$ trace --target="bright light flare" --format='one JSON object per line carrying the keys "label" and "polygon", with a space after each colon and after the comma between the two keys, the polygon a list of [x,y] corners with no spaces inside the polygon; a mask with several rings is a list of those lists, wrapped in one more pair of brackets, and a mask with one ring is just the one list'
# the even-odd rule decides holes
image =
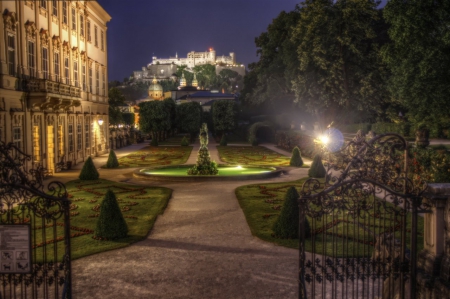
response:
{"label": "bright light flare", "polygon": [[325,145],[327,145],[330,141],[329,137],[324,135],[323,135],[319,137],[320,142]]}
{"label": "bright light flare", "polygon": [[240,169],[242,169],[242,167],[243,166],[239,165],[235,168]]}

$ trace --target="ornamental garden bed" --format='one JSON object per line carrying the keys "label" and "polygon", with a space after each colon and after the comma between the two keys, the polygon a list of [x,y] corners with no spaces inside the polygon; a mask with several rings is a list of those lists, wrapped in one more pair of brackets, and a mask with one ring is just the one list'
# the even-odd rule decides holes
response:
{"label": "ornamental garden bed", "polygon": [[[283,246],[297,249],[299,244],[298,239],[282,239],[274,237],[272,228],[280,213],[284,202],[285,195],[288,189],[293,185],[299,192],[306,178],[300,180],[284,183],[262,184],[257,184],[238,187],[235,192],[240,205],[243,210],[248,224],[253,235],[263,240]],[[368,245],[373,248],[375,244],[375,239],[364,232],[359,223],[350,222],[347,214],[343,213],[334,216],[330,215],[325,217],[311,232],[315,237],[315,252],[319,254],[333,255],[333,251],[338,256],[343,256],[343,252],[352,252],[352,257],[361,256],[369,256],[373,253],[367,251]],[[380,231],[382,226],[391,228],[395,233],[395,238],[400,238],[398,231],[398,227],[399,223],[390,218],[386,215],[379,215],[373,211],[369,211],[368,223],[365,223],[366,227],[372,231]],[[424,221],[423,217],[418,217],[418,224],[417,245],[419,253],[423,248],[423,237]],[[305,247],[306,251],[312,251],[312,243],[310,238],[306,240]],[[332,248],[331,243],[345,244],[345,250],[342,248]],[[407,228],[411,229],[411,214],[408,212],[407,221]],[[410,245],[410,232],[406,234],[406,243],[409,248]],[[387,202],[386,206],[394,207]],[[309,223],[311,223],[311,219],[307,216]],[[359,218],[364,218],[363,215]]]}
{"label": "ornamental garden bed", "polygon": [[192,150],[192,146],[162,146],[154,147],[150,146],[142,149],[126,156],[122,157],[118,159],[119,164],[119,168],[146,167],[155,167],[162,166],[177,165],[185,163],[189,157]]}
{"label": "ornamental garden bed", "polygon": [[261,146],[217,146],[221,161],[222,161],[228,164],[237,165],[248,165],[271,166],[289,166],[290,158]]}
{"label": "ornamental garden bed", "polygon": [[[72,204],[70,214],[71,246],[72,260],[104,251],[125,247],[138,241],[145,239],[154,224],[158,215],[162,214],[172,194],[172,189],[160,187],[148,187],[125,184],[100,179],[95,181],[82,181],[78,180],[67,182],[66,187]],[[95,240],[93,236],[99,214],[99,208],[107,189],[113,190],[116,195],[118,202],[128,226],[128,237],[116,240],[104,241]],[[44,256],[39,251],[44,242],[53,243],[53,229],[57,230],[57,248],[59,252],[64,252],[64,221],[62,217],[56,221],[56,225],[52,222],[45,222],[36,217],[36,224],[32,219],[28,219],[32,224],[32,245],[37,251],[36,257]],[[48,260],[52,260],[53,252],[47,252]]]}

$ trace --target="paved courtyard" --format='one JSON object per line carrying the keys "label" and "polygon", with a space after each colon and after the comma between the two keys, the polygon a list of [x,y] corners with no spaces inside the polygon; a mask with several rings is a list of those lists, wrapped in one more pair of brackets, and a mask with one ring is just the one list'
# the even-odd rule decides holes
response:
{"label": "paved courtyard", "polygon": [[[274,298],[296,298],[298,291],[297,281],[298,251],[262,241],[252,235],[234,193],[236,187],[260,182],[255,181],[199,182],[156,182],[139,179],[132,176],[133,169],[109,170],[99,169],[100,177],[109,180],[152,186],[163,186],[173,189],[173,195],[163,215],[159,216],[152,231],[145,240],[124,248],[90,256],[73,261],[73,270],[74,298]],[[308,168],[294,169],[287,174],[269,181],[273,182],[292,181],[306,176]],[[74,170],[56,174],[57,180],[66,181],[74,179],[79,175],[80,163]],[[146,145],[140,144],[115,151],[118,157],[134,151]],[[209,148],[212,160],[219,161],[218,153],[211,137]],[[196,144],[186,164],[195,163],[198,148]],[[106,163],[107,155],[94,159],[94,163],[99,166]]]}

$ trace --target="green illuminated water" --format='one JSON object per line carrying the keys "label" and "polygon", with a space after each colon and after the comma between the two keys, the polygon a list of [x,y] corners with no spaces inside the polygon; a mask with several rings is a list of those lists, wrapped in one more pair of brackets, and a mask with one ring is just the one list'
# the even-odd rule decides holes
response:
{"label": "green illuminated water", "polygon": [[[266,168],[260,167],[219,167],[219,171],[218,176],[234,176],[243,175],[258,174],[267,173],[276,169],[267,167]],[[188,167],[167,167],[169,168],[152,169],[148,169],[142,170],[143,173],[152,175],[167,176],[188,176],[187,173]]]}

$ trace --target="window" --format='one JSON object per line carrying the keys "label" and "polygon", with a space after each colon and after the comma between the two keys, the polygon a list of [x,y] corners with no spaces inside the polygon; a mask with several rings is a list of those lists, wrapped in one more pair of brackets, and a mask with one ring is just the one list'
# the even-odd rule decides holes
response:
{"label": "window", "polygon": [[83,91],[86,91],[86,66],[84,62],[82,65],[82,87]]}
{"label": "window", "polygon": [[87,39],[90,43],[91,39],[91,26],[90,21],[87,21]]}
{"label": "window", "polygon": [[101,29],[101,50],[104,50],[104,33]]}
{"label": "window", "polygon": [[33,155],[33,162],[38,163],[41,161],[40,144],[40,140],[42,136],[40,136],[40,130],[39,125],[35,124],[33,126],[32,133],[33,131],[32,135]]}
{"label": "window", "polygon": [[97,48],[98,46],[98,37],[97,26],[94,26],[94,44]]}
{"label": "window", "polygon": [[73,73],[74,79],[74,84],[77,88],[78,86],[78,61],[74,61],[73,67],[74,67]]}
{"label": "window", "polygon": [[96,69],[96,94],[99,95],[99,87],[100,89],[99,80],[99,71],[100,70]]}
{"label": "window", "polygon": [[106,95],[106,78],[105,71],[103,68],[102,73],[102,95]]}
{"label": "window", "polygon": [[58,16],[58,5],[57,0],[52,0],[52,14],[56,16]]}
{"label": "window", "polygon": [[28,41],[28,63],[29,73],[30,77],[35,77],[35,45],[33,41]]}
{"label": "window", "polygon": [[60,81],[60,56],[58,52],[55,52],[54,55],[54,69],[55,81],[58,82]]}
{"label": "window", "polygon": [[80,15],[80,35],[83,36],[84,36],[84,16],[82,15]]}
{"label": "window", "polygon": [[65,152],[64,151],[64,130],[63,125],[59,125],[58,128],[58,136],[57,134],[58,142],[58,148],[60,157],[62,157],[63,156]]}
{"label": "window", "polygon": [[21,128],[19,127],[14,127],[13,130],[13,143],[17,148],[22,149],[22,139]]}
{"label": "window", "polygon": [[67,1],[65,0],[63,0],[62,5],[62,11],[63,17],[62,22],[67,25],[68,24],[67,9]]}
{"label": "window", "polygon": [[65,84],[70,85],[69,70],[69,59],[67,56],[64,61],[64,72],[65,80]]}
{"label": "window", "polygon": [[68,126],[68,140],[69,148],[69,152],[73,152],[74,148],[73,131],[73,124],[69,123]]}
{"label": "window", "polygon": [[77,124],[77,149],[78,151],[82,149],[82,126],[81,124]]}
{"label": "window", "polygon": [[48,79],[48,49],[46,48],[42,48],[42,69],[43,77],[44,79]]}
{"label": "window", "polygon": [[72,8],[72,30],[76,31],[77,30],[76,23],[76,12],[75,8]]}
{"label": "window", "polygon": [[90,140],[89,136],[90,138],[89,131],[89,119],[86,119],[85,124],[85,148],[89,148],[90,144]]}
{"label": "window", "polygon": [[40,6],[45,9],[47,8],[47,5],[46,0],[41,0],[40,2]]}
{"label": "window", "polygon": [[92,78],[93,74],[92,73],[92,68],[89,68],[89,92],[92,93],[93,93],[92,82],[93,84],[92,80],[93,82]]}
{"label": "window", "polygon": [[8,58],[7,56],[8,62],[8,74],[12,76],[15,76],[16,63],[15,58],[15,36],[13,35],[9,35],[8,33]]}

